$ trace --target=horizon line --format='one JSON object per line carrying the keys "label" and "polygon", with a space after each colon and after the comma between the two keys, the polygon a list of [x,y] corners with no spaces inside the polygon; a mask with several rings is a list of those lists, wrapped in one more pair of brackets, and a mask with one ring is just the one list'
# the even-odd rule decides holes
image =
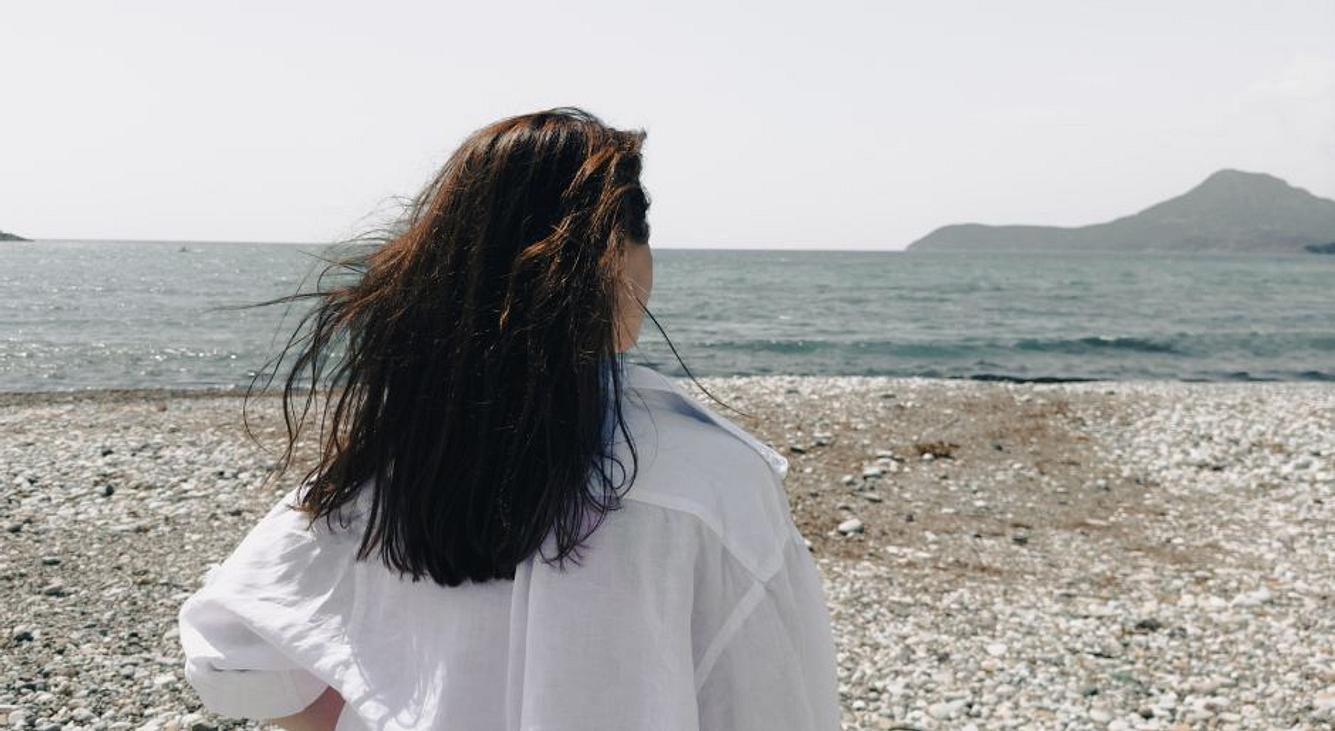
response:
{"label": "horizon line", "polygon": [[[257,245],[294,246],[328,246],[350,243],[346,240],[326,241],[304,241],[230,240],[152,238],[93,238],[61,237],[25,238],[25,242],[38,243],[108,243],[112,244],[133,243],[153,243],[187,245]],[[818,246],[807,244],[780,244],[762,246],[731,244],[715,246],[703,244],[653,244],[654,249],[662,250],[767,251],[846,251],[869,252],[905,252],[907,248],[885,248],[834,246]],[[23,241],[6,243],[23,243]]]}

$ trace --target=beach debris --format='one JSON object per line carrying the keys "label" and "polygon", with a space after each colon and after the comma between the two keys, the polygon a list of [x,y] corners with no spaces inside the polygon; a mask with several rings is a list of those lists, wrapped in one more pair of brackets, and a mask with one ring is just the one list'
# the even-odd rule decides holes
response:
{"label": "beach debris", "polygon": [[935,440],[933,441],[924,441],[916,442],[912,445],[914,450],[924,458],[933,458],[952,459],[960,445],[955,443],[941,440]]}

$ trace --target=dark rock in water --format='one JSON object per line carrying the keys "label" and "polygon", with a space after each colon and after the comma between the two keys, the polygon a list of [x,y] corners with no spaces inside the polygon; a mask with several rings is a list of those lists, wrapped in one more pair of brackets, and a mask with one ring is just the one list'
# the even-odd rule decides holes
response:
{"label": "dark rock in water", "polygon": [[1221,169],[1184,194],[1115,220],[1077,227],[965,224],[941,227],[907,247],[914,252],[1058,252],[1219,253],[1245,252],[1299,254],[1327,244],[1335,233],[1335,201],[1321,198],[1271,175]]}
{"label": "dark rock in water", "polygon": [[1322,244],[1312,244],[1305,247],[1307,252],[1321,254],[1335,254],[1335,241]]}
{"label": "dark rock in water", "polygon": [[31,240],[11,233],[0,231],[0,241],[29,241]]}

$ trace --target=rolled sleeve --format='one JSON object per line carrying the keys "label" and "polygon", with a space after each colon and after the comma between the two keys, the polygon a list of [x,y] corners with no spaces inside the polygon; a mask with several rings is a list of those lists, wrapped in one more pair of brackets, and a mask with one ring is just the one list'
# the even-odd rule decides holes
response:
{"label": "rolled sleeve", "polygon": [[307,672],[300,670],[240,670],[218,669],[207,659],[191,658],[186,660],[185,671],[186,679],[196,692],[203,705],[211,711],[226,717],[262,720],[287,716],[301,711],[315,701],[327,688],[326,684]]}
{"label": "rolled sleeve", "polygon": [[178,618],[181,640],[185,655],[185,676],[205,707],[219,715],[235,718],[268,719],[297,713],[313,703],[327,687],[326,683],[294,663],[248,628],[245,623],[202,596],[196,596],[183,605]]}

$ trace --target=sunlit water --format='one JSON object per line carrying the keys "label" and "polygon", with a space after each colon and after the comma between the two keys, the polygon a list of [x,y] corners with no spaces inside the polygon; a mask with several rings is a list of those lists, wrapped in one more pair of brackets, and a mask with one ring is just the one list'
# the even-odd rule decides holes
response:
{"label": "sunlit water", "polygon": [[[657,250],[655,254],[655,287],[649,306],[693,374],[861,374],[1023,379],[1147,378],[1223,380],[1252,379],[1335,380],[1335,256],[1227,256],[991,255],[834,252]],[[0,244],[0,391],[143,387],[244,387],[285,341],[301,310],[281,306],[240,311],[220,309],[293,293],[315,265],[319,247],[288,245],[46,241]],[[633,358],[675,376],[685,373],[648,317]]]}

